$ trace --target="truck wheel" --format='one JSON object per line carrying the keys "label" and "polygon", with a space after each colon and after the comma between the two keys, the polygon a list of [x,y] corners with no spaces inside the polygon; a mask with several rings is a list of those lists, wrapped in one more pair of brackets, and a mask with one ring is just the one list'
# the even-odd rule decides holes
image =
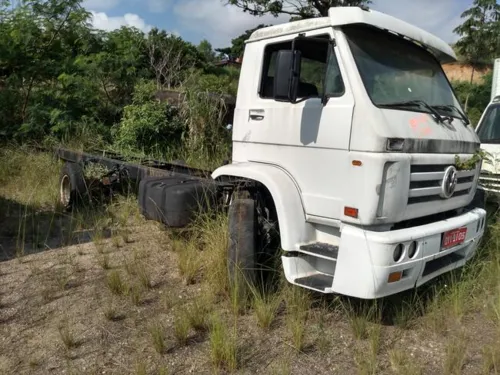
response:
{"label": "truck wheel", "polygon": [[60,203],[65,209],[69,210],[82,201],[87,194],[87,190],[85,181],[83,171],[80,165],[76,163],[66,162],[63,166],[60,174],[59,187],[59,199]]}
{"label": "truck wheel", "polygon": [[252,199],[235,199],[229,208],[229,237],[228,260],[228,271],[230,279],[230,283],[241,281],[251,284],[255,282],[256,231],[255,201]]}
{"label": "truck wheel", "polygon": [[274,203],[260,199],[258,193],[256,199],[248,198],[236,198],[231,204],[229,210],[229,234],[228,267],[230,282],[242,280],[251,285],[257,284],[268,287],[273,278],[279,274],[275,270],[274,263],[276,254],[279,247],[279,230],[277,226],[277,219],[275,214]]}

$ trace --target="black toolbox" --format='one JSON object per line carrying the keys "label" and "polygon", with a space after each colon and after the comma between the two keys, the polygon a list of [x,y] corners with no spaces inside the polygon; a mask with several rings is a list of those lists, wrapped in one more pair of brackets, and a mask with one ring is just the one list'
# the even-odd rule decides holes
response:
{"label": "black toolbox", "polygon": [[216,203],[217,195],[217,183],[213,180],[199,178],[187,175],[173,175],[165,177],[148,177],[141,180],[139,186],[139,192],[138,197],[141,213],[146,219],[158,221],[169,227],[177,228],[181,228],[186,226],[196,217],[197,213],[205,211],[211,207]]}

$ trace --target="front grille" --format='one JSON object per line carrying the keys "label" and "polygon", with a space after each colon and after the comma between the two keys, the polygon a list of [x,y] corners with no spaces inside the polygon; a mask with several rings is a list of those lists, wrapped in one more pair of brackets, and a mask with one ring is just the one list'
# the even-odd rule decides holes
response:
{"label": "front grille", "polygon": [[[409,188],[408,205],[444,200],[440,197],[441,190],[441,184],[444,177],[445,171],[449,164],[442,164],[426,165],[412,165],[411,169],[410,184]],[[476,172],[475,170],[457,171],[458,180],[454,195],[450,199],[466,195],[468,195],[472,189]]]}

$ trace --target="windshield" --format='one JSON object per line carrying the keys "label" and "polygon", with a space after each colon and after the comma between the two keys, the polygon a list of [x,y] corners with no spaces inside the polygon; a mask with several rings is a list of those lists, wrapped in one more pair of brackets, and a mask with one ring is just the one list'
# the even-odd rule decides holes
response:
{"label": "windshield", "polygon": [[[440,65],[431,54],[413,43],[371,27],[355,25],[342,28],[346,35],[353,55],[365,87],[373,103],[378,106],[417,100],[423,101],[430,106],[460,106]],[[413,107],[406,109],[429,112],[429,109]],[[457,117],[458,113],[446,113]]]}
{"label": "windshield", "polygon": [[478,133],[481,143],[500,143],[500,104],[494,104],[487,109],[483,119],[479,125]]}

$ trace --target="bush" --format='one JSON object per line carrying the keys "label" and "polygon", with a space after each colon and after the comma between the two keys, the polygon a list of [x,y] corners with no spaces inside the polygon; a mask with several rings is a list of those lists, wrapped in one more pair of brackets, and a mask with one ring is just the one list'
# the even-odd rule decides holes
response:
{"label": "bush", "polygon": [[180,142],[183,130],[183,125],[178,116],[178,112],[176,108],[166,103],[161,103],[153,98],[156,88],[154,82],[149,82],[141,81],[135,88],[132,104],[124,107],[123,117],[119,125],[114,132],[115,143],[122,148],[140,151],[148,153],[162,151],[177,147]]}
{"label": "bush", "polygon": [[465,81],[455,81],[451,83],[457,95],[459,101],[464,105],[466,101],[468,102],[467,114],[474,126],[476,126],[482,114],[490,100],[492,81],[492,73],[490,72],[484,76],[482,83],[478,84]]}

